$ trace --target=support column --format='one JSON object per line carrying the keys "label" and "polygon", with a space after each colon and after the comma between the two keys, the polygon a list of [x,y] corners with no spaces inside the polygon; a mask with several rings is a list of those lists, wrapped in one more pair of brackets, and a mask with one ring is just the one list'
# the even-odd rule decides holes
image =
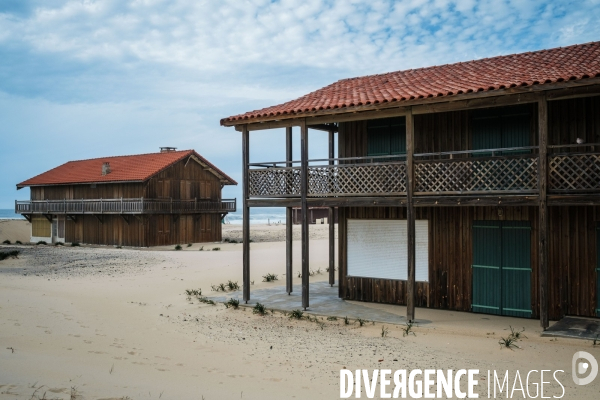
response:
{"label": "support column", "polygon": [[[293,252],[292,248],[293,238],[293,232],[292,207],[287,207],[286,210],[286,290],[289,296],[293,290]],[[286,165],[288,168],[292,167],[292,127],[286,127]],[[287,181],[288,187],[287,189],[288,193],[292,190],[289,186],[290,181]]]}
{"label": "support column", "polygon": [[538,171],[539,205],[539,251],[539,290],[540,312],[540,325],[544,330],[549,327],[548,304],[548,220],[547,195],[547,157],[548,135],[548,107],[545,95],[538,103],[538,136],[539,148]]}
{"label": "support column", "polygon": [[250,207],[248,206],[249,188],[248,172],[249,156],[249,132],[246,124],[242,126],[242,153],[243,175],[243,259],[243,299],[246,304],[250,299],[250,225],[249,221],[250,215]]}
{"label": "support column", "polygon": [[309,228],[307,199],[308,185],[308,130],[305,119],[301,125],[301,216],[302,232],[301,236],[302,256],[302,307],[306,310],[309,306]]}
{"label": "support column", "polygon": [[[329,283],[332,288],[335,281],[335,226],[334,215],[335,207],[329,207],[328,210],[329,236]],[[334,131],[330,129],[329,134],[329,165],[332,166],[334,165]]]}
{"label": "support column", "polygon": [[407,244],[408,266],[407,295],[407,319],[410,323],[415,320],[415,288],[416,284],[415,280],[416,260],[415,222],[415,213],[413,201],[414,181],[413,154],[414,156],[414,122],[411,108],[406,117],[406,133],[407,155]]}

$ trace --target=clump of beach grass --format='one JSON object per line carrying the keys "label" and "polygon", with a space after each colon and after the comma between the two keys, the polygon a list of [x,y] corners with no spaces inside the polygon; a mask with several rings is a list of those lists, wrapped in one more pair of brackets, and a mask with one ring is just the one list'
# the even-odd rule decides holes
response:
{"label": "clump of beach grass", "polygon": [[338,318],[334,316],[331,316],[327,317],[327,320],[330,321],[337,321],[338,319]]}
{"label": "clump of beach grass", "polygon": [[204,251],[204,246],[201,246],[199,249],[199,251]]}
{"label": "clump of beach grass", "polygon": [[528,338],[523,333],[525,330],[524,326],[523,329],[519,331],[515,330],[512,326],[509,326],[511,333],[509,336],[516,340],[520,340],[523,338]]}
{"label": "clump of beach grass", "polygon": [[37,242],[36,245],[47,245],[47,242],[42,240],[41,240]]}
{"label": "clump of beach grass", "polygon": [[18,245],[22,245],[22,242],[18,240],[14,243]]}
{"label": "clump of beach grass", "polygon": [[71,242],[71,247],[79,247],[80,245],[80,243],[75,241],[76,242]]}
{"label": "clump of beach grass", "polygon": [[270,273],[267,273],[267,274],[263,276],[263,282],[270,282],[277,281],[278,279],[278,275]]}
{"label": "clump of beach grass", "polygon": [[239,300],[231,298],[226,302],[224,302],[225,307],[228,308],[238,309],[239,307]]}
{"label": "clump of beach grass", "polygon": [[212,248],[212,251],[220,251],[221,250],[220,247],[216,247]]}
{"label": "clump of beach grass", "polygon": [[304,318],[304,312],[298,309],[294,310],[287,316],[291,319],[295,319],[299,320]]}
{"label": "clump of beach grass", "polygon": [[501,349],[506,348],[511,349],[509,350],[514,350],[514,348],[520,349],[520,348],[517,344],[517,339],[516,339],[509,335],[507,338],[501,338],[498,343],[499,343]]}
{"label": "clump of beach grass", "polygon": [[187,245],[188,249],[190,247],[192,247],[192,243],[188,243]]}
{"label": "clump of beach grass", "polygon": [[389,333],[389,329],[383,325],[382,328],[381,333],[381,337],[383,338],[387,337],[388,333]]}
{"label": "clump of beach grass", "polygon": [[350,325],[350,321],[346,315],[344,318],[344,325]]}
{"label": "clump of beach grass", "polygon": [[182,250],[182,246],[179,244],[177,244],[174,249],[178,251],[178,250]]}
{"label": "clump of beach grass", "polygon": [[1,261],[10,257],[11,258],[18,258],[20,251],[16,250],[14,250],[10,251],[0,252],[0,261]]}
{"label": "clump of beach grass", "polygon": [[238,290],[239,290],[240,287],[237,281],[234,282],[230,280],[229,279],[226,285],[227,289],[231,291]]}
{"label": "clump of beach grass", "polygon": [[57,242],[53,245],[58,246],[64,246],[64,243],[62,242]]}
{"label": "clump of beach grass", "polygon": [[357,318],[356,320],[359,324],[360,327],[364,326],[367,322],[368,322],[370,321],[361,318]]}
{"label": "clump of beach grass", "polygon": [[407,322],[405,327],[401,328],[403,332],[403,337],[405,337],[412,334],[414,336],[416,336],[415,332],[412,330],[414,323],[412,322]]}
{"label": "clump of beach grass", "polygon": [[256,314],[263,316],[267,314],[267,311],[266,306],[260,303],[256,303],[256,304],[253,308],[253,313]]}
{"label": "clump of beach grass", "polygon": [[11,244],[11,241],[7,239],[8,240],[5,240],[1,243],[9,245]]}

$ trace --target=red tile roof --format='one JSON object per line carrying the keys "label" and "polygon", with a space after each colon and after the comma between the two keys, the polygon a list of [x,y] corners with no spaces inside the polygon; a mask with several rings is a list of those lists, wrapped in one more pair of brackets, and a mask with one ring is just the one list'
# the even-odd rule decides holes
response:
{"label": "red tile roof", "polygon": [[[237,185],[237,182],[228,176],[193,150],[185,150],[160,153],[107,157],[85,160],[71,161],[43,173],[18,184],[17,188],[29,186],[93,183],[138,182],[145,181],[171,165],[190,156],[196,157],[201,163],[211,168],[212,172],[222,180],[224,184]],[[109,162],[111,173],[102,176],[102,166],[104,162]]]}
{"label": "red tile roof", "polygon": [[220,124],[229,125],[266,117],[299,116],[303,114],[322,110],[350,108],[354,106],[375,105],[388,102],[401,102],[409,100],[451,96],[467,93],[496,90],[519,86],[542,85],[549,83],[600,77],[600,41],[584,44],[525,53],[502,56],[471,61],[340,80],[330,85],[294,100],[278,105],[222,119]]}

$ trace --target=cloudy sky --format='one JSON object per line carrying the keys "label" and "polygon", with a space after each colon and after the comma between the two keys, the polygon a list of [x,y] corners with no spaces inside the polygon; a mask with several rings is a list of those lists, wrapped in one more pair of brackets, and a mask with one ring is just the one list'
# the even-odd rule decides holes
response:
{"label": "cloudy sky", "polygon": [[[220,118],[290,100],[342,78],[462,61],[600,40],[600,0],[562,1],[491,0],[487,1],[410,0],[404,1],[131,0],[0,0],[0,208],[12,208],[15,199],[28,199],[27,190],[15,191],[15,184],[69,160],[157,151],[159,146],[173,146],[182,149],[193,148],[241,182],[241,136],[232,128],[219,127]],[[283,160],[284,144],[280,130],[251,135],[251,161]],[[311,157],[325,157],[325,137],[311,133]],[[240,197],[241,187],[225,189],[224,197]]]}

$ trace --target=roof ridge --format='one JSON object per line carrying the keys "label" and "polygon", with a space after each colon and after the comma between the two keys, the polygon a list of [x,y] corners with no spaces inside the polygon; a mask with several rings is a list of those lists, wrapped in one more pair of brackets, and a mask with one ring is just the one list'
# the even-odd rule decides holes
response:
{"label": "roof ridge", "polygon": [[[450,63],[414,68],[398,70],[376,74],[365,75],[341,79],[335,82],[350,81],[360,79],[384,76],[401,72],[417,71],[452,66],[462,64],[469,64],[483,61],[492,60],[515,56],[519,56],[529,54],[535,54],[555,51],[561,49],[568,49],[574,47],[580,47],[588,45],[600,45],[600,41],[593,41],[584,43],[546,49],[542,49],[517,53],[513,53],[504,55],[498,55],[490,57],[487,57],[465,61],[461,61]],[[315,91],[321,90],[319,88]],[[308,96],[308,94],[303,96]]]}
{"label": "roof ridge", "polygon": [[191,149],[189,150],[179,150],[164,152],[155,152],[149,153],[131,154],[127,155],[109,156],[97,157],[86,159],[71,160],[64,163],[59,166],[71,163],[85,161],[89,161],[98,160],[106,158],[119,158],[130,157],[143,156],[152,155],[169,154],[176,153],[195,152]]}

